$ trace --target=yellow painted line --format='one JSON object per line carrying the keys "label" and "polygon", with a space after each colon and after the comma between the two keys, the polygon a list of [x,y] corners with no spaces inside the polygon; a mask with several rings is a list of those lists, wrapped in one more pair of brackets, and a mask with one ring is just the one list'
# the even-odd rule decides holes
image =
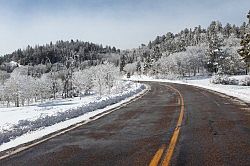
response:
{"label": "yellow painted line", "polygon": [[155,154],[149,165],[150,166],[154,166],[158,165],[159,162],[164,151],[166,147],[165,143],[164,145],[161,146],[161,148],[159,148],[157,152]]}
{"label": "yellow painted line", "polygon": [[180,98],[177,98],[177,102],[179,106],[181,103],[180,102]]}
{"label": "yellow painted line", "polygon": [[178,129],[177,131],[176,129],[171,139],[171,141],[167,150],[167,152],[163,160],[162,165],[163,166],[167,166],[169,165],[174,151],[178,137],[180,130]]}
{"label": "yellow painted line", "polygon": [[174,90],[179,94],[180,98],[181,111],[179,117],[175,130],[172,137],[168,148],[166,154],[162,163],[162,166],[168,166],[170,163],[174,150],[175,147],[177,142],[178,137],[180,132],[180,128],[183,120],[184,114],[184,100],[182,94],[181,95],[180,91],[173,87],[168,85],[168,87],[172,88]]}
{"label": "yellow painted line", "polygon": [[[183,120],[184,114],[184,100],[182,95],[179,90],[169,85],[164,85],[171,89],[177,92],[180,98],[178,99],[178,103],[180,103],[181,109],[177,124],[173,134],[169,145],[165,155],[161,164],[163,166],[168,166],[170,163],[178,138],[180,132],[180,128]],[[161,148],[156,152],[156,153],[152,160],[151,161],[150,166],[156,166],[158,165],[163,153],[160,154]],[[158,162],[151,162],[157,159],[159,158]],[[160,157],[158,156],[159,154],[160,156]],[[155,157],[156,159],[154,159]]]}

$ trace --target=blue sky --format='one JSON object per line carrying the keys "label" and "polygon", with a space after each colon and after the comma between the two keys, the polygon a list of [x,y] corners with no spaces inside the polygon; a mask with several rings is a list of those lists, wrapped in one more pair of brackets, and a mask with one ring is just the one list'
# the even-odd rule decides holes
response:
{"label": "blue sky", "polygon": [[142,43],[148,43],[149,40],[153,40],[158,35],[162,35],[169,31],[176,33],[185,27],[190,28],[200,25],[206,27],[213,20],[219,20],[224,24],[227,22],[238,25],[241,25],[243,21],[246,21],[246,14],[250,8],[250,0],[182,0],[0,0],[0,55],[10,53],[16,49],[20,48],[24,48],[28,45],[43,44],[58,40],[62,40],[79,39],[85,41],[89,41],[105,45],[111,45],[123,49],[138,47]]}

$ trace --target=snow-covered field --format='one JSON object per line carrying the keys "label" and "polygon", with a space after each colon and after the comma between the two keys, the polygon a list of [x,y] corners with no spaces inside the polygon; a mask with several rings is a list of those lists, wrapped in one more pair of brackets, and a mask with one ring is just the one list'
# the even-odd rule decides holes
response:
{"label": "snow-covered field", "polygon": [[[199,78],[199,77],[191,79],[175,80],[157,79],[145,76],[130,76],[132,77],[128,80],[134,80],[149,81],[168,82],[181,84],[185,84],[199,87],[209,89],[215,91],[231,96],[238,98],[248,103],[250,103],[250,86],[229,85],[215,84],[211,83],[210,80],[211,79],[210,77],[206,78]],[[235,76],[232,78],[238,79],[242,79],[247,76]]]}
{"label": "snow-covered field", "polygon": [[137,95],[141,93],[146,89],[145,85],[127,81],[122,84],[122,86],[118,88],[123,90],[118,93],[114,93],[111,95],[105,95],[99,98],[98,95],[92,95],[81,98],[81,99],[77,97],[72,99],[60,99],[46,102],[29,106],[22,107],[0,108],[0,151],[2,151],[20,144],[40,138],[43,136],[64,128],[68,127],[73,124],[78,123],[84,120],[90,120],[90,118],[102,112],[117,106],[132,99]]}

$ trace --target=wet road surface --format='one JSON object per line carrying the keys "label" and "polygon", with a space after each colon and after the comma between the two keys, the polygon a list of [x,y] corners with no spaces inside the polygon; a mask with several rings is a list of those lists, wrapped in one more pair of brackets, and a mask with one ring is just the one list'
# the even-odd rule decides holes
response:
{"label": "wet road surface", "polygon": [[238,100],[221,94],[186,85],[182,85],[165,83],[148,82],[152,89],[144,96],[136,101],[97,120],[86,124],[64,134],[56,137],[10,157],[0,160],[0,165],[6,166],[11,165],[15,166],[24,165],[32,166],[47,165],[105,165],[110,166],[115,165],[142,166],[149,165],[158,150],[165,144],[166,146],[160,159],[159,166],[163,162],[169,144],[175,130],[176,125],[179,118],[181,105],[180,102],[180,97],[178,93],[165,85],[170,85],[176,89],[182,94],[184,101],[184,117],[180,127],[180,131],[170,163],[172,165],[249,165],[250,161],[250,112],[249,105]]}

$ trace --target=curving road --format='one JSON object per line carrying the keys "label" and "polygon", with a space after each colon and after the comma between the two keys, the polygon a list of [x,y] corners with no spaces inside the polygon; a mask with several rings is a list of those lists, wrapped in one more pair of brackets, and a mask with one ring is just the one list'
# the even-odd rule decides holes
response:
{"label": "curving road", "polygon": [[190,86],[165,83],[147,82],[151,86],[151,90],[141,98],[97,120],[81,126],[62,135],[55,137],[33,147],[4,159],[0,160],[0,166],[6,166],[13,165],[17,166],[22,165],[59,165],[105,165],[109,166],[116,165],[120,166],[125,165],[131,166],[136,165],[160,165],[168,163],[172,165],[250,165],[250,112],[249,105],[233,98],[210,91]]}

